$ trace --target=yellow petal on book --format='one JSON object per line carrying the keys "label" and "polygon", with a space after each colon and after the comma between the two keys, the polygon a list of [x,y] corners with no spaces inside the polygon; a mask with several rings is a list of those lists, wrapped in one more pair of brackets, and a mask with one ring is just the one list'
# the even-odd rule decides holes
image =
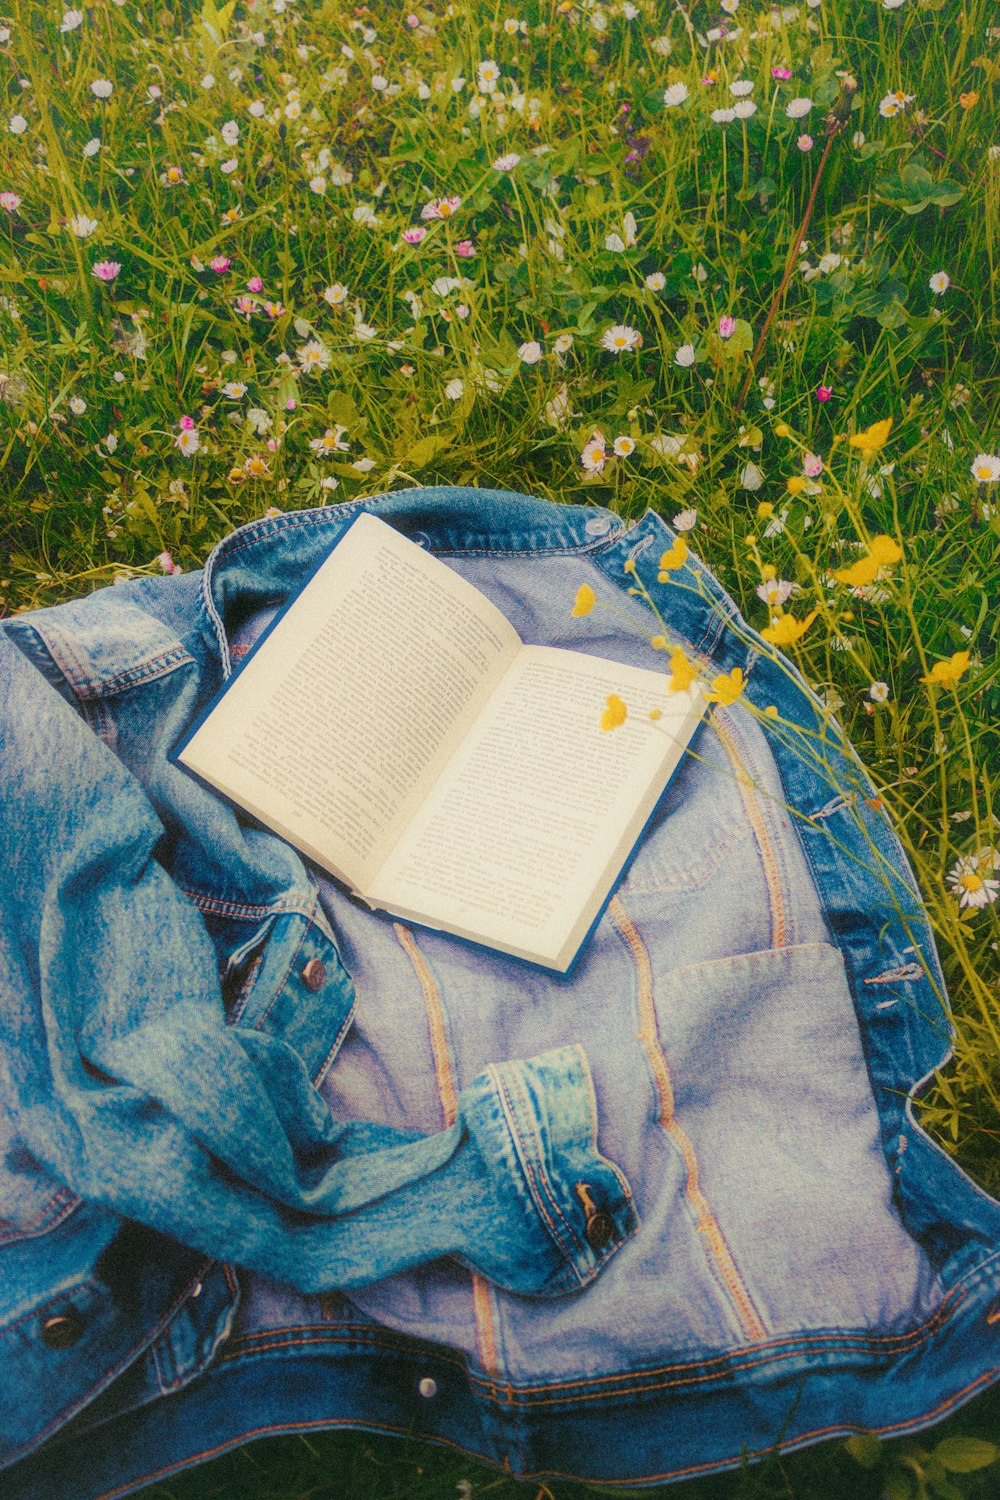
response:
{"label": "yellow petal on book", "polygon": [[601,730],[607,732],[615,729],[623,724],[627,717],[627,708],[622,699],[617,694],[611,694],[607,699],[605,708],[602,714],[600,724]]}

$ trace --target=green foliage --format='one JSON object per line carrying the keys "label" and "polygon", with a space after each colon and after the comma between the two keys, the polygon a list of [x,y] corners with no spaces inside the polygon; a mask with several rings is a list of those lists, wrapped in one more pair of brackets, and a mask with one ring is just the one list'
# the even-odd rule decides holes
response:
{"label": "green foliage", "polygon": [[964,191],[963,185],[948,179],[935,180],[925,166],[918,161],[910,160],[898,171],[887,175],[876,182],[876,191],[881,198],[907,215],[915,215],[932,206],[948,208],[960,201]]}

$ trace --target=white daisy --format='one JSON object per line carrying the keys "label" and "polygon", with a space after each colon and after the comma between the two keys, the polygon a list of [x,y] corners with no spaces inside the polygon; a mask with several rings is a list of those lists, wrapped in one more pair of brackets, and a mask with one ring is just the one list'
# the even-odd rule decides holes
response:
{"label": "white daisy", "polygon": [[980,483],[988,483],[1000,480],[1000,456],[983,453],[976,455],[971,468],[972,476]]}
{"label": "white daisy", "polygon": [[581,454],[581,464],[587,473],[598,473],[602,472],[606,464],[608,456],[603,435],[596,428],[591,438],[585,446]]}
{"label": "white daisy", "polygon": [[995,901],[1000,893],[1000,881],[985,872],[996,866],[980,855],[991,855],[992,851],[987,850],[959,857],[948,876],[948,881],[953,893],[959,897],[959,907],[984,907]]}
{"label": "white daisy", "polygon": [[627,325],[613,325],[602,335],[601,344],[603,348],[615,353],[621,353],[633,350],[640,346],[642,339],[639,331]]}
{"label": "white daisy", "polygon": [[330,355],[325,345],[313,338],[298,350],[297,357],[301,370],[306,374],[317,374],[327,369],[330,362]]}

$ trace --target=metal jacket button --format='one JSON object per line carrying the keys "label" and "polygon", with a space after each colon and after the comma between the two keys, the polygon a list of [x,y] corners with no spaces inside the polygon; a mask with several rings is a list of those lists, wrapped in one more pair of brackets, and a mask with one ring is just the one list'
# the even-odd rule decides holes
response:
{"label": "metal jacket button", "polygon": [[595,1251],[600,1251],[614,1238],[615,1230],[613,1221],[607,1213],[599,1211],[588,1217],[585,1226],[585,1236],[590,1247]]}
{"label": "metal jacket button", "polygon": [[310,991],[316,991],[321,988],[325,980],[326,974],[325,965],[320,958],[314,956],[305,966],[302,971],[302,979]]}
{"label": "metal jacket button", "polygon": [[49,1317],[43,1323],[41,1329],[41,1339],[50,1349],[64,1349],[70,1347],[78,1341],[83,1332],[82,1322],[74,1312]]}

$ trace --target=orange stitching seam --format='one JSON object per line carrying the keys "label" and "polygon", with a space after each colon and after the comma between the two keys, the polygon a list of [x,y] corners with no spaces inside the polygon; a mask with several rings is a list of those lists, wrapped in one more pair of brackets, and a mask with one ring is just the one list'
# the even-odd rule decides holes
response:
{"label": "orange stitching seam", "polygon": [[717,708],[711,719],[711,724],[734,768],[741,799],[757,840],[762,859],[772,912],[772,947],[783,947],[787,941],[787,925],[778,864],[753,783],[740,755],[732,732],[723,724],[720,712]]}
{"label": "orange stitching seam", "polygon": [[[453,1124],[457,1114],[457,1094],[449,1055],[440,995],[435,978],[411,930],[401,923],[395,921],[393,928],[397,938],[410,960],[420,984],[427,1015],[437,1085],[445,1127]],[[479,1273],[472,1272],[472,1290],[477,1349],[481,1363],[490,1374],[498,1373],[493,1311],[487,1282]]]}
{"label": "orange stitching seam", "polygon": [[767,1331],[738,1270],[722,1231],[700,1186],[697,1158],[691,1140],[675,1118],[674,1098],[669,1068],[658,1037],[651,965],[648,950],[620,898],[617,894],[608,906],[612,919],[631,950],[637,971],[638,1000],[641,1026],[638,1036],[647,1054],[659,1098],[659,1123],[675,1142],[687,1170],[685,1191],[696,1214],[698,1232],[704,1235],[747,1335],[755,1341],[766,1339]]}

